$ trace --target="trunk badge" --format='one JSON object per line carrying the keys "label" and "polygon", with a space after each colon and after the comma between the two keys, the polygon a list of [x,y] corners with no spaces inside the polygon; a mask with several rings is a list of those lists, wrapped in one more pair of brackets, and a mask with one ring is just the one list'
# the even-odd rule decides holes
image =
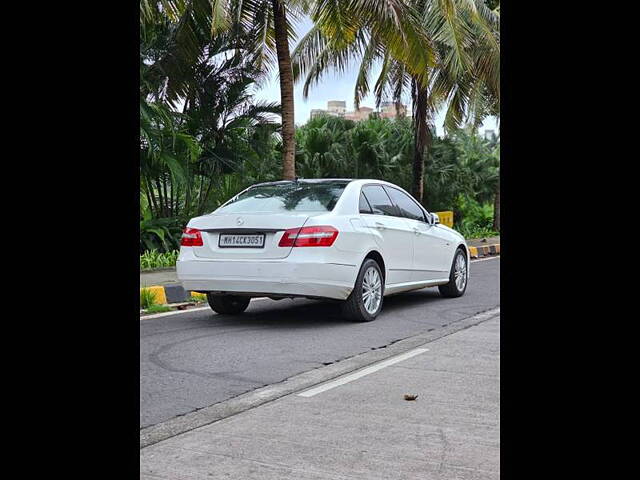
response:
{"label": "trunk badge", "polygon": [[239,216],[236,220],[237,225],[242,225],[244,222],[244,220],[240,217]]}

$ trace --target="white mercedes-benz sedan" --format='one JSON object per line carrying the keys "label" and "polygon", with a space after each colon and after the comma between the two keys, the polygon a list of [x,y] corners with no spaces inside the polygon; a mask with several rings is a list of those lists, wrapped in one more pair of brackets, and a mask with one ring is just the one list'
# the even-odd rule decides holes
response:
{"label": "white mercedes-benz sedan", "polygon": [[400,187],[381,180],[307,179],[256,184],[239,193],[210,214],[191,219],[183,232],[176,272],[185,290],[206,293],[210,307],[220,314],[239,314],[247,308],[251,297],[332,299],[340,301],[344,314],[355,321],[371,321],[380,313],[385,296],[411,290],[437,286],[444,297],[463,296],[467,286],[469,273],[469,254],[464,238],[458,232],[439,223],[437,215],[428,212]]}

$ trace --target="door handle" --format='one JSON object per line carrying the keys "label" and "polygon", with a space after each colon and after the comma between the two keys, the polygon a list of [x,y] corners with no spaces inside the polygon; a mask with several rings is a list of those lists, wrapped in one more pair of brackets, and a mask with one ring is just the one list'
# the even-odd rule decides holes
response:
{"label": "door handle", "polygon": [[384,224],[383,224],[379,222],[375,222],[375,224],[376,228],[380,230],[384,230],[385,228]]}
{"label": "door handle", "polygon": [[416,235],[420,235],[420,230],[416,227],[414,227],[413,230],[415,234]]}

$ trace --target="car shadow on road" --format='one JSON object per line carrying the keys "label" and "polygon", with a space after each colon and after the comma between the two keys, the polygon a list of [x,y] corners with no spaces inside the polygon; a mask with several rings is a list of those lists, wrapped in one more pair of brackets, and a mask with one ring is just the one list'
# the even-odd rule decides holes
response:
{"label": "car shadow on road", "polygon": [[[298,299],[294,300],[285,299],[277,301],[266,300],[253,303],[244,314],[235,316],[227,315],[215,315],[199,321],[212,322],[210,326],[229,326],[283,328],[311,328],[351,326],[363,325],[360,323],[351,321],[342,317],[339,302],[333,301]],[[385,297],[382,312],[379,319],[397,314],[403,311],[422,305],[426,307],[442,298],[436,290],[432,289],[406,293]]]}

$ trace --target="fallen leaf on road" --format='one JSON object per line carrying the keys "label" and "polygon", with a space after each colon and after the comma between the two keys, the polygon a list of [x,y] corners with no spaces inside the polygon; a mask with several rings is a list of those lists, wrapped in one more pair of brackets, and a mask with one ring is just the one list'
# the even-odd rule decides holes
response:
{"label": "fallen leaf on road", "polygon": [[404,397],[405,400],[410,401],[416,400],[418,397],[418,395],[416,394],[405,394]]}

